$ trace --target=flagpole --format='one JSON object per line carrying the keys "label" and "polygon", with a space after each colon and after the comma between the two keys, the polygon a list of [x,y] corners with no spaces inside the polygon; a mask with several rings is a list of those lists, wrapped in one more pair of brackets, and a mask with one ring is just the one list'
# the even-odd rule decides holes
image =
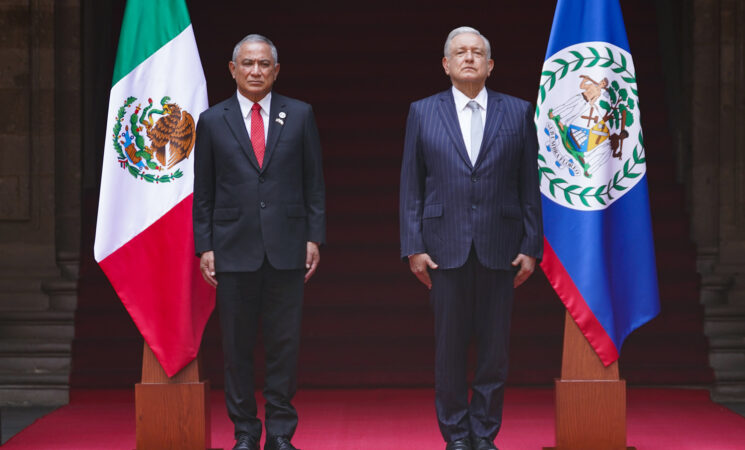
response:
{"label": "flagpole", "polygon": [[[214,290],[201,279],[193,245],[192,210],[194,142],[199,114],[208,108],[206,83],[187,6],[185,0],[154,2],[146,0],[127,0],[118,45],[110,97],[94,255],[145,340],[141,382],[135,385],[137,450],[162,449],[201,450],[210,447],[209,383],[200,377],[198,352],[205,325],[214,307]],[[122,209],[121,194],[137,199],[135,207]],[[143,39],[142,30],[148,30],[147,39]],[[152,136],[162,136],[154,142]]]}
{"label": "flagpole", "polygon": [[136,428],[136,450],[165,449],[170,448],[184,450],[203,450],[211,448],[210,408],[209,397],[210,388],[208,380],[202,379],[200,357],[196,358],[174,376],[169,378],[146,342],[143,350],[142,381],[135,386]]}
{"label": "flagpole", "polygon": [[636,447],[627,447],[626,430],[626,381],[619,378],[618,360],[605,367],[567,310],[565,317],[565,329],[563,349],[561,378],[555,380],[555,423],[556,447],[544,447],[544,450],[634,450]]}
{"label": "flagpole", "polygon": [[647,182],[646,155],[641,125],[637,79],[619,0],[557,0],[555,12],[540,81],[535,116],[540,149],[538,155],[544,223],[544,256],[540,266],[567,309],[561,378],[555,381],[556,446],[549,448],[561,450],[622,450],[626,447],[626,383],[619,376],[617,360],[624,341],[629,333],[659,314],[659,295]]}

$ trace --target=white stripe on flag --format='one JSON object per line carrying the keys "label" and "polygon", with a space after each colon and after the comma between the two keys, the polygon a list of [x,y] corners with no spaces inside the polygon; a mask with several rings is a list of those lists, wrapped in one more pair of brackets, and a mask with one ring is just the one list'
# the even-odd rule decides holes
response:
{"label": "white stripe on flag", "polygon": [[95,259],[99,262],[152,224],[193,191],[193,155],[169,170],[164,170],[164,175],[181,168],[183,176],[169,183],[154,184],[135,178],[117,162],[117,154],[112,144],[113,130],[118,110],[129,96],[138,98],[132,106],[139,104],[146,108],[151,97],[157,108],[162,97],[168,96],[184,110],[190,112],[196,124],[200,113],[208,108],[206,84],[192,28],[190,24],[184,31],[157,51],[112,87],[109,106],[99,205],[94,253]]}

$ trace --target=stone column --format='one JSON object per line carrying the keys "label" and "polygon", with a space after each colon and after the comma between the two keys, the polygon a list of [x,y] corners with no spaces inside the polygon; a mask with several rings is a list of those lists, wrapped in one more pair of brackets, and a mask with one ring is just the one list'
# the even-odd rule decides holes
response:
{"label": "stone column", "polygon": [[0,164],[0,397],[2,404],[62,404],[67,402],[71,341],[74,334],[73,317],[76,301],[77,266],[80,231],[80,147],[78,140],[80,123],[79,40],[80,18],[78,1],[28,0],[6,0],[0,4],[0,23],[4,36],[0,43],[0,55],[3,66],[0,72]]}
{"label": "stone column", "polygon": [[726,401],[745,401],[745,140],[745,69],[745,6],[738,0],[693,0],[691,10],[690,119],[691,161],[687,178],[691,187],[692,231],[694,240],[698,246],[698,270],[702,277],[701,300],[706,307],[705,330],[710,342],[710,363],[715,372],[716,382],[712,390],[712,399]]}
{"label": "stone column", "polygon": [[55,100],[55,186],[56,248],[57,262],[65,278],[74,280],[78,279],[78,272],[81,231],[82,146],[81,137],[82,128],[81,55],[81,9],[80,0],[56,0],[55,5]]}

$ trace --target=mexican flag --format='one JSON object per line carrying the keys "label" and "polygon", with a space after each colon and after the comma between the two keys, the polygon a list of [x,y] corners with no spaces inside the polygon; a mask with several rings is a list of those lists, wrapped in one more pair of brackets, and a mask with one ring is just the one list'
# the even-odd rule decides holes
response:
{"label": "mexican flag", "polygon": [[208,107],[206,84],[185,0],[128,0],[124,15],[110,96],[94,254],[142,335],[169,376],[174,375],[196,357],[206,322],[214,307],[214,290],[202,280],[194,250],[192,221],[193,155],[196,125],[199,114]]}

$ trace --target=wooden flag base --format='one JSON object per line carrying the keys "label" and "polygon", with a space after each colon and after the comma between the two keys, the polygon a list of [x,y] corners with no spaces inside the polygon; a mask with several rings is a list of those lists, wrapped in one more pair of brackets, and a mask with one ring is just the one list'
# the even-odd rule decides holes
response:
{"label": "wooden flag base", "polygon": [[620,380],[617,361],[606,368],[602,363],[572,318],[567,311],[565,321],[565,329],[561,379],[555,380],[556,447],[544,447],[544,450],[635,450],[626,446],[626,389],[625,380]]}
{"label": "wooden flag base", "polygon": [[209,382],[200,380],[198,357],[173,377],[168,377],[148,345],[145,342],[143,355],[142,382],[135,385],[136,420],[136,450],[203,450],[211,448],[211,439],[209,400]]}

